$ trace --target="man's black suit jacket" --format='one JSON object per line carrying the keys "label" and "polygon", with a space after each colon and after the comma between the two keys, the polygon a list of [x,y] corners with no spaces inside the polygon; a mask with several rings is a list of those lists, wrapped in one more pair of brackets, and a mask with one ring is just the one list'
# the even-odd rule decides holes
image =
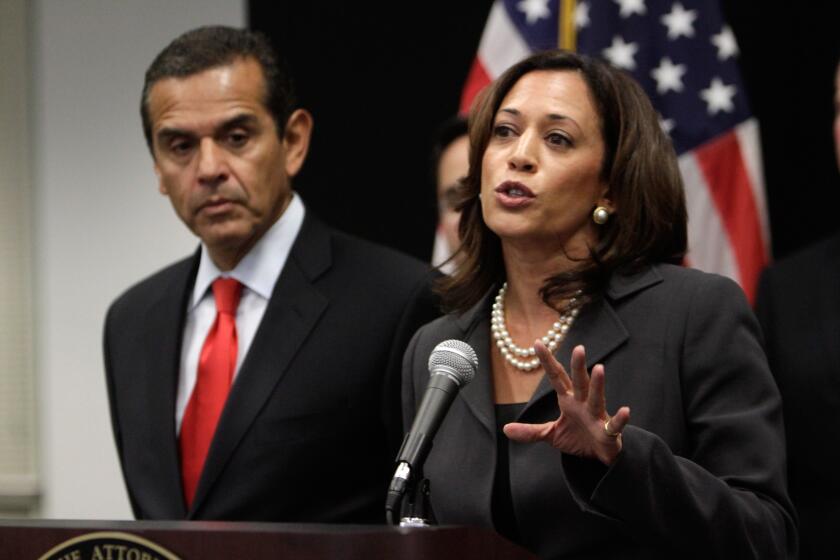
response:
{"label": "man's black suit jacket", "polygon": [[276,284],[264,316],[226,402],[190,511],[186,510],[182,495],[175,421],[175,404],[185,313],[197,270],[199,253],[162,270],[129,289],[110,306],[105,323],[104,356],[113,428],[122,469],[135,517],[142,519],[208,519],[301,522],[383,522],[387,483],[402,433],[399,402],[399,371],[403,352],[414,330],[437,315],[436,302],[429,289],[431,278],[427,267],[415,259],[331,230],[308,214]]}
{"label": "man's black suit jacket", "polygon": [[802,560],[837,555],[836,534],[840,525],[840,478],[837,473],[840,441],[836,420],[840,411],[840,234],[779,262],[765,271],[760,281],[756,307],[757,315],[764,331],[767,355],[782,396],[788,451],[788,476],[790,493],[800,517],[800,556]]}

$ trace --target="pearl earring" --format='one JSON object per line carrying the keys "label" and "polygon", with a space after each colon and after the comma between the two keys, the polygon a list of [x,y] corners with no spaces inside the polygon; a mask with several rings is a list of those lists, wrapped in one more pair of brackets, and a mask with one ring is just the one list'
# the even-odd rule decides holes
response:
{"label": "pearl earring", "polygon": [[593,212],[592,217],[593,220],[596,224],[601,225],[605,224],[608,220],[610,215],[607,209],[602,206],[597,206]]}

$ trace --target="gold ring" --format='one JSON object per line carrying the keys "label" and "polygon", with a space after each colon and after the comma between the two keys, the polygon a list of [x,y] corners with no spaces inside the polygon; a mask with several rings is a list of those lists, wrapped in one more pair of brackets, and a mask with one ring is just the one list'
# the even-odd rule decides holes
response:
{"label": "gold ring", "polygon": [[607,436],[612,438],[616,438],[620,436],[622,432],[613,433],[610,429],[609,424],[611,419],[609,419],[604,422],[604,431]]}

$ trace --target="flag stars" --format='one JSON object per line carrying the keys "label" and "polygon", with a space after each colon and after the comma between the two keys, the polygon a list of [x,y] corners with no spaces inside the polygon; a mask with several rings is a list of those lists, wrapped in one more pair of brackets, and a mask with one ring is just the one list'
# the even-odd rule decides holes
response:
{"label": "flag stars", "polygon": [[734,106],[733,99],[737,90],[734,85],[725,85],[720,78],[716,77],[712,79],[710,86],[706,89],[700,91],[700,96],[707,104],[707,111],[710,115],[714,115],[721,111],[726,112],[734,112]]}
{"label": "flag stars", "polygon": [[728,25],[724,25],[721,32],[711,37],[711,42],[718,48],[718,59],[724,61],[730,58],[738,55],[738,49],[735,37],[731,29]]}
{"label": "flag stars", "polygon": [[694,21],[697,17],[697,10],[685,10],[681,3],[677,2],[672,5],[671,12],[661,17],[661,21],[668,29],[668,38],[674,40],[682,36],[689,37],[694,37],[694,29],[693,25]]}
{"label": "flag stars", "polygon": [[683,85],[682,78],[686,71],[686,66],[682,64],[674,64],[669,57],[663,57],[658,67],[653,69],[651,73],[657,84],[657,93],[664,94],[670,91],[674,91],[679,92],[683,90]]}
{"label": "flag stars", "polygon": [[575,25],[577,29],[582,29],[589,26],[590,22],[589,9],[589,5],[585,2],[579,2],[575,7],[575,13],[574,15]]}
{"label": "flag stars", "polygon": [[526,22],[531,25],[542,19],[549,18],[551,14],[548,4],[548,0],[521,0],[517,5],[517,9],[525,14]]}
{"label": "flag stars", "polygon": [[634,57],[638,50],[638,45],[635,43],[626,43],[623,38],[619,36],[615,36],[610,47],[603,50],[604,57],[613,65],[618,68],[629,70],[635,69],[636,65]]}
{"label": "flag stars", "polygon": [[674,129],[676,124],[674,119],[669,119],[663,118],[660,114],[659,120],[659,124],[661,129],[666,135],[670,135]]}
{"label": "flag stars", "polygon": [[645,0],[614,0],[620,7],[620,16],[625,19],[634,14],[643,15],[646,11]]}

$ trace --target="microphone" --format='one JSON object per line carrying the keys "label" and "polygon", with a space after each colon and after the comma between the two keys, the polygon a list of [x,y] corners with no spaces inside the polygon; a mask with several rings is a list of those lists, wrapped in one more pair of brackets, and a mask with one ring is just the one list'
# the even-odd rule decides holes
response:
{"label": "microphone", "polygon": [[389,488],[386,510],[391,513],[404,493],[413,471],[421,469],[432,446],[433,439],[441,423],[459,390],[473,379],[479,362],[475,352],[467,343],[457,340],[447,340],[437,345],[430,355],[428,364],[430,379],[410,430],[406,435],[396,459],[397,466]]}

